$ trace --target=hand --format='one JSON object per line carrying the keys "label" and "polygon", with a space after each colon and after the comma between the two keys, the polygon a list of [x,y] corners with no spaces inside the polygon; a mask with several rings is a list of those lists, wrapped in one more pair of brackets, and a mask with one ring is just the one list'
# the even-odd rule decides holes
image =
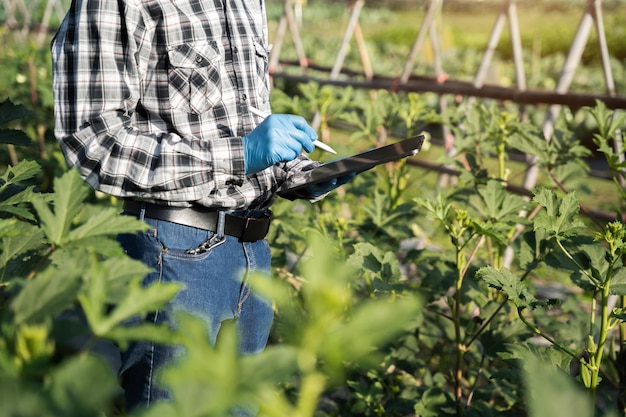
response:
{"label": "hand", "polygon": [[351,173],[349,174],[320,183],[309,186],[303,189],[312,197],[316,198],[321,196],[333,190],[338,187],[347,183],[353,179],[357,174],[355,173]]}
{"label": "hand", "polygon": [[246,175],[252,175],[265,169],[279,162],[286,162],[295,159],[303,149],[307,152],[312,152],[314,148],[313,142],[317,139],[317,135],[313,128],[309,126],[305,119],[300,116],[284,114],[273,114],[269,116],[250,133],[243,137],[245,168]]}

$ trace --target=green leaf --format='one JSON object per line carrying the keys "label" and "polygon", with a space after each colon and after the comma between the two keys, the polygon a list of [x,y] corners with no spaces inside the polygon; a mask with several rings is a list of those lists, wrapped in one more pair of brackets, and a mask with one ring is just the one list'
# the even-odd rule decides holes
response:
{"label": "green leaf", "polygon": [[538,268],[541,262],[545,257],[548,251],[548,242],[546,239],[546,235],[545,230],[530,230],[523,233],[520,238],[520,246],[518,255],[520,267],[528,271]]}
{"label": "green leaf", "polygon": [[37,162],[31,161],[22,161],[14,166],[9,166],[5,172],[0,178],[4,184],[1,184],[0,191],[3,191],[5,186],[8,184],[18,184],[24,181],[32,178],[36,175],[41,171],[41,167]]}
{"label": "green leaf", "polygon": [[9,129],[0,129],[0,144],[10,144],[20,146],[30,146],[32,143],[31,138],[24,132],[19,130]]}
{"label": "green leaf", "polygon": [[[227,411],[236,405],[245,407],[249,404],[260,403],[261,408],[266,407],[276,415],[294,415],[286,404],[290,404],[276,391],[276,384],[290,379],[298,370],[297,364],[298,350],[294,347],[283,344],[268,346],[265,350],[254,355],[241,355],[238,350],[238,333],[233,322],[229,321],[224,323],[215,346],[211,346],[207,333],[206,323],[200,319],[180,312],[176,317],[177,329],[180,338],[179,343],[184,347],[186,354],[165,368],[156,380],[173,393],[173,400],[165,405],[158,405],[150,408],[144,416],[162,417],[166,416],[205,417],[231,415]],[[277,412],[277,400],[281,405],[282,414]],[[268,400],[272,401],[271,406],[267,404]]]}
{"label": "green leaf", "polygon": [[4,208],[2,206],[14,205],[19,204],[31,202],[35,194],[34,189],[35,191],[35,186],[30,186],[22,189],[18,192],[0,201],[0,208]]}
{"label": "green leaf", "polygon": [[506,223],[498,222],[494,223],[490,222],[480,222],[471,221],[472,228],[477,234],[485,236],[491,238],[495,242],[505,247],[509,242],[508,235],[511,230],[511,225]]}
{"label": "green leaf", "polygon": [[[250,394],[247,390],[262,382],[254,376],[243,374],[237,346],[237,333],[232,323],[224,322],[224,328],[220,330],[220,338],[214,349],[210,343],[205,322],[197,318],[179,314],[176,318],[177,326],[184,338],[181,340],[187,353],[174,364],[165,368],[159,379],[173,394],[171,415],[159,410],[152,415],[157,416],[167,415],[192,417],[228,415],[227,411],[233,407],[237,400],[244,401]],[[211,401],[205,401],[206,398],[211,398]]]}
{"label": "green leaf", "polygon": [[23,219],[35,222],[36,221],[35,217],[29,209],[21,207],[9,206],[4,206],[0,205],[0,212],[2,212],[11,215],[16,218],[19,217],[23,218]]}
{"label": "green leaf", "polygon": [[444,413],[442,409],[449,408],[453,408],[455,402],[450,393],[438,387],[430,387],[421,396],[419,400],[414,406],[414,410],[416,414],[422,417],[440,417],[443,415],[449,415],[448,413]]}
{"label": "green leaf", "polygon": [[80,277],[80,271],[74,268],[69,267],[65,270],[61,271],[53,267],[49,267],[33,279],[25,282],[17,295],[11,303],[10,308],[14,315],[14,320],[17,325],[26,322],[39,322],[45,319],[55,316],[67,308],[72,306],[76,298],[77,293],[81,286]]}
{"label": "green leaf", "polygon": [[69,171],[60,178],[55,178],[54,185],[54,192],[52,200],[53,208],[49,207],[46,201],[42,198],[33,199],[33,204],[40,219],[42,228],[46,236],[51,243],[55,245],[62,246],[67,242],[69,231],[73,221],[81,209],[83,202],[89,193],[89,189],[84,183],[77,171],[74,169]]}
{"label": "green leaf", "polygon": [[579,211],[578,201],[574,193],[568,194],[561,198],[557,196],[555,192],[545,189],[540,189],[535,193],[534,201],[544,207],[545,211],[540,212],[536,217],[534,221],[534,228],[537,230],[546,230],[548,234],[559,238],[577,234],[586,227],[584,224],[577,216]]}
{"label": "green leaf", "polygon": [[114,308],[106,318],[94,327],[106,331],[128,319],[136,315],[143,316],[148,313],[156,310],[161,307],[168,301],[174,297],[181,287],[180,285],[171,283],[158,283],[144,288],[139,282],[133,281],[130,286],[130,290],[126,295]]}
{"label": "green leaf", "polygon": [[20,188],[20,190],[14,194],[10,195],[12,188],[19,188],[10,183],[10,186],[4,189],[4,191],[0,197],[0,212],[10,213],[31,221],[35,221],[35,217],[28,208],[19,207],[16,205],[32,202],[33,198],[36,198],[34,191],[35,187],[31,186],[24,188]]}
{"label": "green leaf", "polygon": [[108,288],[107,295],[107,302],[114,304],[124,297],[129,288],[129,282],[145,277],[151,270],[143,263],[127,257],[118,256],[113,258],[105,259],[102,263],[104,268],[107,272],[107,284]]}
{"label": "green leaf", "polygon": [[[114,337],[116,333],[111,333],[113,329],[124,321],[134,316],[142,316],[159,308],[174,296],[181,287],[177,284],[169,284],[157,283],[147,287],[143,287],[140,282],[147,270],[138,268],[140,274],[129,282],[127,292],[119,299],[111,310],[109,304],[111,285],[109,281],[111,272],[117,272],[111,269],[111,263],[105,263],[93,261],[90,270],[85,272],[86,284],[84,290],[78,295],[78,299],[84,311],[91,329],[97,336],[108,338]],[[115,292],[119,296],[119,289]]]}
{"label": "green leaf", "polygon": [[78,256],[84,256],[87,251],[91,251],[104,258],[117,258],[123,255],[124,251],[119,242],[112,236],[98,236],[90,238],[72,241],[67,243],[64,247],[55,249],[50,259],[57,265],[63,265],[67,257]]}
{"label": "green leaf", "polygon": [[507,269],[497,270],[491,266],[481,268],[476,272],[476,277],[485,281],[490,286],[504,292],[518,308],[532,308],[536,299],[528,290],[524,284]]}
{"label": "green leaf", "polygon": [[54,417],[58,416],[53,407],[48,395],[44,393],[37,387],[33,387],[31,383],[15,377],[0,372],[0,404],[2,404],[2,415],[7,416],[26,416],[49,417]]}
{"label": "green leaf", "polygon": [[332,369],[343,370],[342,363],[348,358],[353,363],[357,363],[363,366],[374,366],[380,359],[378,351],[381,346],[406,331],[408,324],[418,316],[423,303],[417,297],[407,297],[392,299],[379,299],[364,301],[354,307],[345,321],[334,326],[330,326],[322,337],[322,342],[319,352],[319,356],[322,362],[329,366],[329,373]]}
{"label": "green leaf", "polygon": [[525,201],[520,197],[509,193],[499,180],[489,180],[485,187],[478,187],[478,193],[481,197],[485,208],[485,213],[489,219],[500,220],[511,216],[519,217],[519,213],[525,206]]}
{"label": "green leaf", "polygon": [[61,415],[65,417],[81,417],[101,415],[102,411],[108,408],[119,391],[119,387],[115,374],[102,359],[87,355],[80,355],[72,358],[64,363],[50,375],[49,387],[50,395],[58,411],[57,415]]}
{"label": "green leaf", "polygon": [[82,224],[71,231],[68,236],[68,241],[73,241],[90,238],[103,235],[108,236],[115,235],[119,233],[130,233],[147,230],[149,227],[145,222],[138,220],[132,216],[126,216],[120,215],[119,209],[98,207],[91,210],[86,216],[86,221]]}
{"label": "green leaf", "polygon": [[[626,114],[608,109],[605,103],[600,100],[596,100],[596,104],[594,108],[588,107],[583,108],[595,119],[600,134],[593,135],[595,139],[602,139],[606,141],[614,139],[618,130],[623,127],[624,123],[626,123]],[[611,153],[613,153],[613,149],[611,146]]]}
{"label": "green leaf", "polygon": [[26,108],[22,105],[16,105],[9,99],[0,102],[0,125],[3,125],[11,121],[21,119],[32,115],[33,113]]}
{"label": "green leaf", "polygon": [[576,385],[570,377],[549,364],[531,355],[527,355],[525,359],[525,384],[528,400],[529,417],[594,417],[593,406],[588,395]]}
{"label": "green leaf", "polygon": [[443,194],[438,194],[437,200],[433,202],[434,201],[419,198],[414,201],[418,204],[425,208],[435,219],[440,221],[445,224],[449,219],[452,207]]}
{"label": "green leaf", "polygon": [[611,294],[622,296],[626,296],[626,267],[621,267],[615,270],[610,284],[610,290]]}
{"label": "green leaf", "polygon": [[115,341],[116,345],[122,350],[125,350],[131,342],[138,341],[148,341],[160,344],[170,344],[176,341],[175,335],[169,327],[164,325],[156,325],[149,323],[144,324],[117,326],[111,329],[106,335],[107,339]]}
{"label": "green leaf", "polygon": [[555,268],[564,269],[571,272],[570,278],[574,284],[587,291],[593,291],[599,289],[604,281],[608,271],[609,265],[606,259],[607,250],[590,236],[578,235],[569,237],[563,240],[562,245],[569,253],[573,259],[571,259],[560,250],[551,252],[546,256],[545,260],[547,264]]}
{"label": "green leaf", "polygon": [[[42,231],[37,227],[28,223],[17,221],[12,221],[0,221],[0,235],[4,235],[1,240],[0,247],[0,269],[3,268],[13,259],[32,250],[43,247],[44,243],[44,237]],[[3,229],[2,226],[10,225],[10,229]]]}
{"label": "green leaf", "polygon": [[348,259],[347,264],[357,268],[372,272],[379,278],[386,282],[395,282],[399,280],[402,275],[399,262],[395,253],[388,251],[384,252],[370,243],[359,243],[354,246],[354,253]]}
{"label": "green leaf", "polygon": [[549,159],[548,148],[549,144],[544,138],[539,135],[522,134],[517,136],[518,140],[508,142],[507,145],[512,148],[529,155],[535,155],[541,160],[545,160]]}

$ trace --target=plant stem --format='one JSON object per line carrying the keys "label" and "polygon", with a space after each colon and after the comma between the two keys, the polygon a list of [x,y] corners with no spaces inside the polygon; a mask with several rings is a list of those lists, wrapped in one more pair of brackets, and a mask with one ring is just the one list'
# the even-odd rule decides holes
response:
{"label": "plant stem", "polygon": [[480,328],[466,344],[466,348],[468,349],[487,327],[509,300],[509,299],[510,298],[506,297],[505,298],[500,304],[494,312],[490,316],[482,325]]}
{"label": "plant stem", "polygon": [[604,350],[610,326],[609,325],[609,315],[608,300],[610,293],[610,287],[613,270],[613,264],[611,264],[607,273],[607,278],[602,289],[601,300],[600,333],[596,352],[593,357],[593,361],[591,371],[591,382],[590,393],[593,401],[595,399],[596,389],[599,381],[598,381]]}
{"label": "plant stem", "polygon": [[304,417],[313,416],[315,412],[319,399],[325,387],[326,380],[323,374],[315,372],[304,375],[301,385],[299,399],[297,405],[298,415]]}
{"label": "plant stem", "polygon": [[499,178],[501,181],[505,181],[506,169],[506,163],[505,156],[506,158],[505,146],[505,142],[500,142],[497,146],[497,150],[499,166]]}
{"label": "plant stem", "polygon": [[[621,350],[624,346],[626,339],[626,322],[622,321],[621,321],[619,325],[619,344]],[[622,308],[626,308],[626,296],[621,296],[620,299],[620,305]]]}
{"label": "plant stem", "polygon": [[30,280],[34,278],[35,276],[41,269],[49,259],[52,254],[56,249],[56,245],[51,245],[51,246],[47,252],[38,260],[34,268],[30,271],[26,277],[26,280]]}
{"label": "plant stem", "polygon": [[522,321],[532,332],[548,341],[557,349],[570,356],[582,365],[586,367],[591,371],[592,369],[590,365],[586,362],[580,356],[568,349],[562,346],[549,336],[545,334],[542,330],[537,327],[524,318],[523,313],[522,315],[523,308],[518,307],[517,311],[519,316]]}
{"label": "plant stem", "polygon": [[602,285],[600,281],[587,272],[585,268],[581,265],[579,263],[567,250],[561,243],[560,239],[556,238],[556,242],[558,246],[566,257],[575,264],[579,271],[591,280],[595,285],[600,286]]}
{"label": "plant stem", "polygon": [[485,235],[481,235],[472,252],[469,257],[465,263],[465,267],[462,269],[461,274],[462,278],[466,273],[469,266],[475,257],[479,248],[485,240]]}
{"label": "plant stem", "polygon": [[486,357],[487,356],[483,354],[481,358],[480,364],[477,371],[474,383],[471,388],[467,398],[466,407],[470,407],[473,397],[473,395],[478,385],[479,379],[483,372],[483,368]]}
{"label": "plant stem", "polygon": [[461,265],[463,265],[462,254],[461,248],[457,247],[456,261],[457,269],[457,273],[455,287],[455,302],[453,315],[454,319],[456,355],[455,376],[455,394],[457,414],[458,417],[463,416],[462,396],[463,358],[466,348],[462,341],[460,317],[461,303],[461,291],[465,268],[461,269]]}

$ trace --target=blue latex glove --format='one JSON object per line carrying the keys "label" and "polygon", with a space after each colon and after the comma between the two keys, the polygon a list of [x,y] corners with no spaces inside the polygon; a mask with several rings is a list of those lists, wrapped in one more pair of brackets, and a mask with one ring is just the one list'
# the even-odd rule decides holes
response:
{"label": "blue latex glove", "polygon": [[312,197],[316,198],[321,196],[347,183],[353,179],[357,174],[355,173],[352,173],[320,183],[309,186],[303,189]]}
{"label": "blue latex glove", "polygon": [[318,138],[314,129],[300,116],[285,114],[272,114],[247,135],[243,137],[245,168],[246,175],[252,175],[265,169],[279,162],[286,162],[295,159],[303,149],[307,152],[312,152],[314,148],[313,142]]}

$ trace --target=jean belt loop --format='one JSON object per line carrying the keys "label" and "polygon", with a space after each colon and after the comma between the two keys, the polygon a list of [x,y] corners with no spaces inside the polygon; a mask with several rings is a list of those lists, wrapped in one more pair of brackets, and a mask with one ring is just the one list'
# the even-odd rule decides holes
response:
{"label": "jean belt loop", "polygon": [[142,201],[140,211],[139,213],[138,220],[143,221],[145,218],[146,207],[146,203]]}
{"label": "jean belt loop", "polygon": [[223,240],[225,235],[225,226],[226,212],[224,211],[219,211],[218,214],[218,219],[216,229],[216,235],[219,240]]}

